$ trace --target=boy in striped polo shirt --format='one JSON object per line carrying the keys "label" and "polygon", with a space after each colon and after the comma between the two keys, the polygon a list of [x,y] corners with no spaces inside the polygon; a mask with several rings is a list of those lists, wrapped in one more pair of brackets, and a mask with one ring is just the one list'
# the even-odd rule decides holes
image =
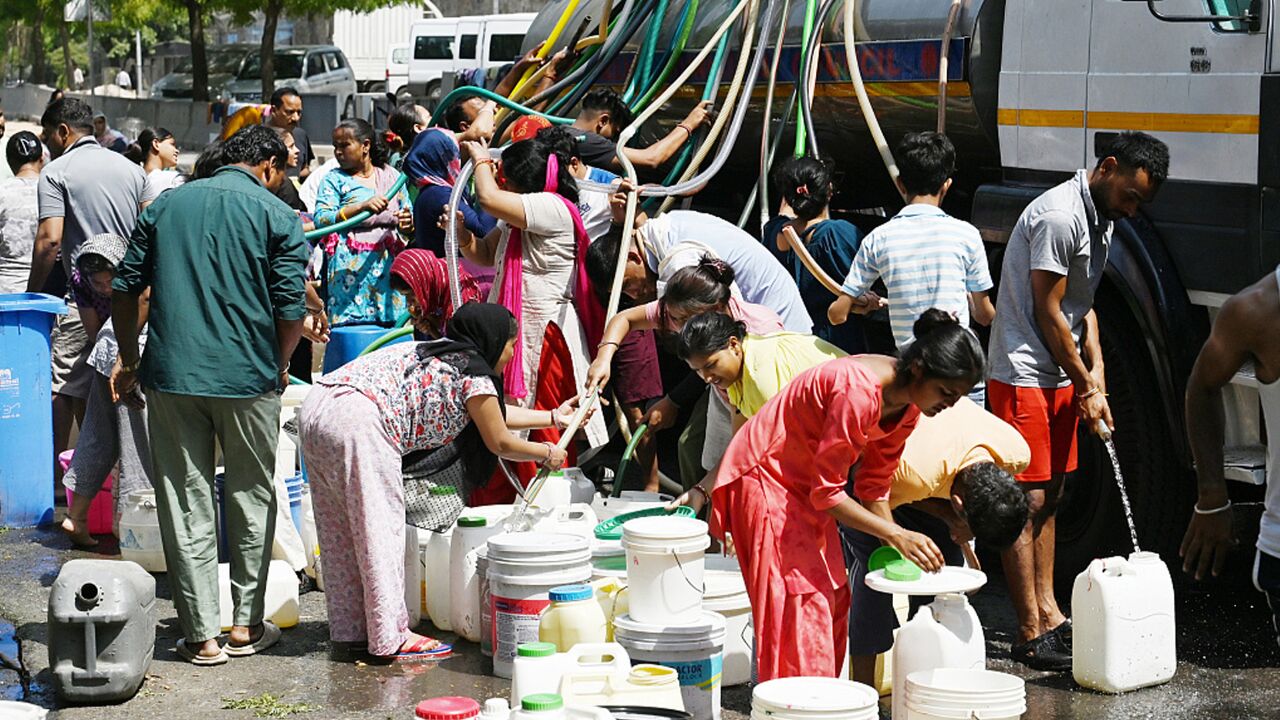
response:
{"label": "boy in striped polo shirt", "polygon": [[869,234],[861,244],[837,300],[828,308],[828,318],[834,326],[846,322],[850,311],[865,314],[884,306],[885,301],[870,289],[877,278],[883,278],[888,291],[888,308],[896,345],[900,350],[913,341],[912,324],[926,310],[933,307],[952,313],[967,327],[971,318],[986,326],[994,318],[995,308],[987,294],[993,285],[979,232],[973,225],[947,215],[939,206],[951,186],[955,160],[955,148],[945,135],[932,131],[906,134],[894,151],[900,173],[896,183],[908,203],[892,219]]}

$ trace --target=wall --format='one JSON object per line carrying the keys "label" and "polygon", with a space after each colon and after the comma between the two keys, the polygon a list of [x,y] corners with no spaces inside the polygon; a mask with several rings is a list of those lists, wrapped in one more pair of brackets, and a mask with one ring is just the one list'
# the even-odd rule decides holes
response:
{"label": "wall", "polygon": [[[112,126],[133,125],[132,118],[142,127],[162,126],[172,131],[183,149],[202,149],[219,130],[221,124],[211,122],[208,103],[112,97],[92,97],[84,93],[68,93],[89,103],[95,111],[104,113]],[[45,107],[52,89],[44,86],[27,84],[2,89],[2,106],[7,116],[37,122]]]}

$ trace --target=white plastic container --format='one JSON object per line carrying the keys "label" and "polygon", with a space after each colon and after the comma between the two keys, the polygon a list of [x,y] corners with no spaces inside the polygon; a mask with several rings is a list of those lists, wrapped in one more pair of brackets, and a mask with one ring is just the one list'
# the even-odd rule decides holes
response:
{"label": "white plastic container", "polygon": [[[299,610],[298,581],[297,576],[287,562],[282,560],[272,560],[269,565],[264,607],[264,617],[282,629],[296,626],[300,621]],[[230,631],[233,621],[233,610],[230,577],[230,564],[218,564],[220,620],[223,631]]]}
{"label": "white plastic container", "polygon": [[424,553],[424,568],[426,608],[432,624],[441,631],[452,631],[451,618],[451,590],[450,586],[451,558],[451,543],[455,525],[444,532],[426,532],[429,536]]}
{"label": "white plastic container", "polygon": [[905,681],[905,710],[902,716],[909,720],[970,720],[975,717],[985,720],[1018,720],[1026,710],[1024,681],[1014,675],[986,670],[945,668],[911,673]]}
{"label": "white plastic container", "polygon": [[119,525],[119,547],[122,559],[135,562],[150,573],[162,573],[167,571],[158,519],[158,513],[154,490],[143,490],[130,493],[124,501],[122,514]]}
{"label": "white plastic container", "polygon": [[679,711],[685,710],[677,671],[672,668],[649,664],[640,664],[632,667],[629,672],[617,673],[609,669],[583,668],[566,673],[561,684],[561,695],[570,706],[623,706],[661,708]]}
{"label": "white plastic container", "polygon": [[551,603],[542,613],[539,623],[539,640],[546,643],[552,643],[559,652],[565,652],[582,643],[603,643],[607,641],[608,622],[600,605],[596,600],[594,590],[590,585],[580,584],[554,587],[548,593]]}
{"label": "white plastic container", "polygon": [[792,677],[772,680],[757,685],[753,690],[751,720],[879,720],[878,695],[874,689],[862,684],[835,678],[805,677]]}
{"label": "white plastic container", "polygon": [[487,545],[477,551],[476,571],[479,594],[480,622],[480,638],[479,643],[482,656],[493,658],[494,633],[493,628],[493,608],[491,592],[488,579],[488,552]]}
{"label": "white plastic container", "polygon": [[489,538],[501,532],[500,524],[491,522],[482,515],[475,515],[468,512],[458,519],[450,544],[448,583],[450,594],[450,624],[454,632],[473,642],[479,641],[481,628],[479,580],[477,574],[477,554],[479,549],[485,546]]}
{"label": "white plastic container", "polygon": [[600,607],[606,622],[606,641],[610,642],[614,641],[614,629],[613,624],[617,617],[628,614],[629,608],[629,602],[625,575],[621,577],[609,577],[593,579],[591,585],[594,591],[596,602]]}
{"label": "white plastic container", "polygon": [[985,666],[985,640],[981,622],[963,594],[945,594],[937,597],[934,602],[920,609],[912,619],[900,627],[895,640],[892,657],[893,687],[892,711],[895,718],[905,718],[907,693],[898,691],[906,687],[907,678],[914,673],[938,669],[984,670]]}
{"label": "white plastic container", "polygon": [[606,496],[597,496],[591,501],[591,505],[601,522],[612,519],[616,516],[630,512],[658,507],[663,507],[673,500],[673,496],[665,494],[640,491],[629,491],[623,490],[617,498]]}
{"label": "white plastic container", "polygon": [[550,604],[549,591],[556,586],[585,582],[591,577],[590,552],[586,539],[575,535],[527,532],[501,534],[490,538],[487,544],[487,578],[492,607],[494,674],[510,679],[517,646],[538,640],[540,615]]}
{"label": "white plastic container", "polygon": [[303,524],[300,532],[307,561],[305,573],[315,580],[318,575],[318,568],[319,546],[314,513],[314,508],[311,494],[308,487],[308,491],[302,495],[302,512]]}
{"label": "white plastic container", "polygon": [[705,557],[705,591],[703,601],[703,609],[719,613],[726,621],[726,631],[722,682],[725,687],[745,684],[751,681],[753,654],[753,632],[750,602],[738,563],[736,558],[713,554]]}
{"label": "white plastic container", "polygon": [[685,710],[692,714],[694,720],[719,720],[721,713],[721,693],[726,620],[717,613],[705,611],[698,622],[689,625],[651,624],[638,621],[632,616],[621,616],[615,620],[615,640],[627,650],[633,662],[653,663],[674,669],[678,673]]}
{"label": "white plastic container", "polygon": [[1156,553],[1136,552],[1127,558],[1115,557],[1094,560],[1075,580],[1072,596],[1073,626],[1073,677],[1081,686],[1107,693],[1117,693],[1168,682],[1176,671],[1176,632],[1173,585],[1167,568]]}
{"label": "white plastic container", "polygon": [[631,662],[625,648],[615,643],[594,643],[577,645],[569,652],[557,653],[553,644],[546,642],[520,644],[514,661],[511,691],[511,703],[516,706],[525,695],[544,693],[559,693],[564,675],[582,670],[607,673],[625,678],[631,668]]}
{"label": "white plastic container", "polygon": [[0,700],[0,718],[7,720],[44,720],[47,716],[48,711],[38,706],[22,702]]}
{"label": "white plastic container", "polygon": [[426,583],[423,571],[423,554],[428,533],[412,525],[405,525],[404,577],[404,597],[409,619],[409,627],[414,628],[421,622],[425,605],[425,595]]}
{"label": "white plastic container", "polygon": [[526,511],[526,520],[530,522],[530,529],[536,532],[572,534],[582,537],[590,543],[595,541],[594,530],[598,523],[597,517],[593,509],[588,504],[570,504],[547,509],[535,507]]}
{"label": "white plastic container", "polygon": [[702,614],[702,599],[704,584],[704,553],[710,542],[706,523],[697,519],[678,516],[657,516],[634,519],[624,525],[621,545],[626,552],[630,615],[636,622],[660,625],[679,625],[698,622]]}

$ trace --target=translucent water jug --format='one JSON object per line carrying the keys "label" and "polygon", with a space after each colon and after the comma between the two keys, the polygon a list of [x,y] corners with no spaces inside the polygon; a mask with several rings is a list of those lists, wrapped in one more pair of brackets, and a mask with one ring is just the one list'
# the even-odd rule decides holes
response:
{"label": "translucent water jug", "polygon": [[969,669],[985,669],[985,640],[982,627],[974,610],[963,594],[943,594],[930,604],[919,609],[915,616],[898,630],[892,654],[893,688],[893,718],[906,718],[906,679],[911,673],[942,668]]}
{"label": "translucent water jug", "polygon": [[130,561],[75,559],[63,566],[51,589],[48,606],[49,662],[57,694],[67,702],[102,703],[126,700],[137,692],[151,663],[155,641],[155,579],[139,565]]}
{"label": "translucent water jug", "polygon": [[1127,558],[1113,557],[1094,560],[1075,580],[1072,596],[1073,624],[1073,673],[1075,681],[1082,686],[1103,692],[1116,693],[1164,683],[1172,678],[1176,669],[1176,648],[1173,586],[1168,569],[1155,552],[1135,552]]}
{"label": "translucent water jug", "polygon": [[147,571],[157,573],[166,572],[167,567],[159,525],[157,505],[154,490],[145,490],[131,493],[124,499],[119,529],[120,541],[119,546],[122,558],[137,563]]}

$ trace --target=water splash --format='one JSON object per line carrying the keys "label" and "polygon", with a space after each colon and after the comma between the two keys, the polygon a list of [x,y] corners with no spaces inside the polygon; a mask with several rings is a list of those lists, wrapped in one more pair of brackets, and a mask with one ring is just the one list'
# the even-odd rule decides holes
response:
{"label": "water splash", "polygon": [[1123,477],[1120,464],[1114,443],[1108,431],[1104,437],[1103,441],[1107,449],[1113,467],[1114,475],[1118,488],[1134,551],[1139,553],[1140,549],[1132,510]]}

